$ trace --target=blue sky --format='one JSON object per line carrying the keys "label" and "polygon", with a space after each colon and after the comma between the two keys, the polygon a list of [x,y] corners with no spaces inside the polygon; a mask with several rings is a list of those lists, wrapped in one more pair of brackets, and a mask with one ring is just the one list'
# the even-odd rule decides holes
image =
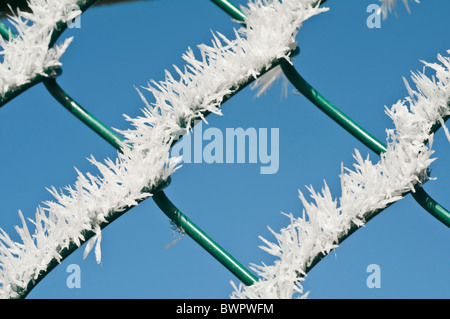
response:
{"label": "blue sky", "polygon": [[[335,197],[340,195],[339,176],[342,162],[347,168],[353,164],[352,154],[355,147],[378,162],[377,156],[333,122],[289,86],[287,98],[281,98],[282,85],[276,85],[264,96],[255,99],[255,91],[245,89],[224,105],[222,117],[211,115],[208,120],[210,126],[225,132],[227,128],[279,128],[279,171],[274,175],[260,175],[260,164],[186,164],[172,176],[172,184],[165,192],[177,207],[243,264],[273,263],[273,258],[259,248],[259,235],[271,240],[267,225],[276,230],[288,224],[288,220],[281,212],[299,214],[303,211],[297,190],[308,194],[305,184],[320,190],[325,179]],[[450,1],[426,1],[411,4],[411,15],[399,4],[396,18],[393,14],[376,29],[367,28],[367,6],[378,1],[330,0],[327,5],[331,10],[307,21],[298,36],[301,52],[294,62],[297,69],[307,81],[353,119],[384,143],[387,129],[393,126],[384,109],[407,95],[402,77],[410,78],[410,70],[423,70],[421,60],[435,62],[438,53],[444,54],[449,47],[445,37],[450,29],[448,17]],[[143,105],[133,86],[145,86],[150,79],[163,80],[165,69],[173,70],[172,65],[183,66],[181,56],[187,48],[210,42],[212,29],[232,38],[236,23],[209,1],[189,0],[156,0],[91,9],[81,17],[81,28],[68,30],[62,37],[74,35],[74,40],[63,57],[63,73],[57,82],[77,101],[107,125],[122,129],[129,127],[122,115],[138,116]],[[29,298],[228,298],[232,290],[229,281],[239,281],[187,236],[166,251],[164,247],[174,239],[168,218],[148,199],[103,230],[101,264],[97,266],[93,253],[84,260],[80,248],[52,272],[30,293]],[[450,276],[449,231],[408,196],[389,208],[348,239],[310,272],[303,286],[312,298],[450,298]],[[0,147],[5,155],[0,158],[0,200],[2,204],[0,226],[10,234],[14,234],[14,226],[20,223],[18,209],[31,219],[39,203],[52,198],[45,187],[61,187],[74,183],[76,176],[75,167],[84,172],[96,172],[86,159],[91,153],[98,159],[115,156],[116,151],[71,115],[51,97],[42,85],[38,85],[0,109]],[[448,192],[450,150],[443,132],[439,131],[435,138],[436,162],[432,164],[432,176],[439,178],[426,184],[424,189],[445,207],[450,207]],[[81,288],[69,289],[66,284],[70,264],[79,264],[81,271]],[[366,284],[370,264],[379,264],[381,271],[381,288],[369,289]]]}

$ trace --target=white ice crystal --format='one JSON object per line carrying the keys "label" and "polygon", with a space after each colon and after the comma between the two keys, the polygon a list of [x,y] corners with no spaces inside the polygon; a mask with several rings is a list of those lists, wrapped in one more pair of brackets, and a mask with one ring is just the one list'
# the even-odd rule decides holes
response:
{"label": "white ice crystal", "polygon": [[[190,48],[183,57],[186,62],[184,69],[175,68],[179,81],[168,70],[164,81],[152,81],[148,88],[154,97],[153,107],[143,98],[146,106],[141,117],[134,118],[126,117],[134,128],[121,132],[125,138],[123,149],[115,161],[108,159],[102,164],[91,157],[91,162],[99,169],[100,176],[78,173],[78,181],[62,190],[50,189],[55,199],[37,208],[34,222],[35,230],[30,234],[24,218],[22,227],[16,228],[21,238],[21,243],[14,242],[4,231],[0,229],[0,298],[19,297],[21,290],[26,288],[30,280],[36,279],[41,271],[45,271],[52,260],[60,261],[62,250],[73,244],[80,246],[85,240],[83,234],[89,231],[97,235],[86,244],[87,252],[97,243],[95,248],[98,261],[100,257],[100,224],[117,212],[136,205],[139,201],[152,195],[141,190],[154,187],[176,170],[180,158],[170,158],[169,151],[174,138],[190,129],[190,123],[197,118],[202,118],[205,111],[221,114],[219,109],[222,99],[240,85],[256,78],[277,59],[287,58],[296,45],[295,36],[305,20],[326,10],[318,7],[316,0],[254,0],[244,11],[247,16],[245,28],[235,31],[236,39],[231,41],[218,33],[213,34],[212,46],[200,45],[200,59],[196,59]],[[50,23],[42,17],[61,16],[65,1],[55,0],[32,0],[33,5],[42,4],[39,8],[32,7],[34,13],[21,15],[31,21],[44,21],[39,28],[20,26],[20,39],[29,39],[25,32],[32,32],[31,40],[0,42],[6,51],[14,52],[14,45],[24,46],[20,57],[8,57],[11,64],[13,59],[27,70],[16,80],[9,69],[13,67],[5,63],[6,70],[1,72],[3,92],[13,85],[26,82],[34,72],[38,73],[57,62],[57,52],[51,54],[43,49],[48,42]],[[37,42],[41,51],[37,55],[28,48]],[[42,27],[42,40],[34,34]],[[60,18],[54,18],[53,23]]]}
{"label": "white ice crystal", "polygon": [[[383,16],[383,19],[386,19],[388,13],[393,11],[397,4],[397,0],[378,0],[382,2],[380,10]],[[409,1],[407,0],[402,0],[408,12],[410,12],[409,3]],[[419,0],[413,0],[417,3],[420,3]]]}
{"label": "white ice crystal", "polygon": [[81,12],[74,7],[78,0],[61,0],[57,1],[37,0],[29,0],[29,6],[33,13],[19,11],[16,16],[10,17],[10,21],[15,29],[16,37],[7,41],[0,37],[0,46],[2,49],[0,62],[0,98],[8,91],[28,82],[32,78],[38,74],[45,76],[45,70],[51,67],[60,66],[59,60],[73,38],[68,38],[61,44],[53,48],[49,48],[52,32],[58,22],[69,22]]}
{"label": "white ice crystal", "polygon": [[[275,244],[261,237],[265,245],[261,248],[278,258],[273,265],[252,265],[262,280],[248,287],[232,285],[235,289],[231,298],[282,298],[305,297],[301,283],[307,269],[318,255],[326,255],[337,246],[340,241],[349,231],[352,225],[363,226],[367,217],[372,213],[383,209],[420,185],[428,178],[427,172],[428,166],[434,161],[432,147],[433,134],[429,132],[435,123],[444,124],[444,120],[450,116],[450,58],[438,55],[439,63],[423,63],[436,73],[430,78],[423,73],[413,74],[412,79],[418,89],[413,90],[407,85],[409,96],[405,99],[396,103],[387,113],[395,124],[395,130],[388,130],[388,146],[380,161],[374,164],[368,158],[364,159],[356,149],[354,157],[356,161],[354,165],[355,170],[342,169],[341,178],[341,188],[342,194],[339,200],[333,199],[326,183],[320,194],[309,188],[313,202],[308,202],[300,191],[300,198],[304,207],[303,216],[296,218],[290,213],[290,224],[277,233],[269,228],[276,240]],[[427,147],[423,141],[429,142]]]}

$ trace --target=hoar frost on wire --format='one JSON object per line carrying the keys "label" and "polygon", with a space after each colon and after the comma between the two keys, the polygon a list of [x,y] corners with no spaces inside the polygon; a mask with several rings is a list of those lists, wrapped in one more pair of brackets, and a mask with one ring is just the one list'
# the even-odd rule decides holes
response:
{"label": "hoar frost on wire", "polygon": [[53,30],[58,22],[70,23],[70,21],[82,12],[76,9],[77,0],[61,0],[57,1],[39,0],[29,0],[28,4],[33,13],[19,11],[15,16],[8,18],[14,27],[18,36],[7,41],[0,37],[0,43],[2,60],[0,64],[0,97],[2,97],[6,92],[15,88],[28,82],[35,76],[39,74],[45,76],[45,71],[49,68],[61,65],[59,60],[66,49],[72,40],[72,38],[68,38],[60,45],[53,48],[48,48]]}
{"label": "hoar frost on wire", "polygon": [[[450,142],[450,135],[443,121],[450,116],[450,58],[438,55],[439,63],[423,63],[427,67],[436,73],[430,78],[423,73],[413,73],[412,80],[416,86],[416,91],[407,84],[409,95],[406,99],[398,102],[385,111],[394,122],[395,130],[387,130],[388,140],[387,151],[381,155],[381,160],[374,165],[368,158],[364,159],[356,149],[354,170],[342,168],[341,183],[342,194],[339,200],[333,199],[326,183],[319,194],[312,187],[308,189],[314,202],[308,202],[300,191],[300,198],[304,207],[303,216],[298,218],[289,213],[290,224],[278,232],[269,229],[276,239],[275,244],[261,237],[265,245],[262,249],[278,258],[273,265],[253,265],[261,280],[249,287],[237,286],[233,283],[234,291],[231,298],[282,298],[305,297],[301,283],[305,278],[299,278],[299,274],[306,275],[305,271],[317,256],[327,254],[337,246],[339,242],[349,231],[353,224],[359,227],[364,225],[366,217],[372,213],[385,208],[428,180],[428,167],[434,161],[432,147],[433,136],[430,132],[434,123],[441,123]],[[424,145],[424,141],[429,141],[429,146]]]}
{"label": "hoar frost on wire", "polygon": [[[51,260],[61,261],[60,252],[73,243],[79,246],[84,242],[83,233],[89,231],[96,234],[86,245],[86,254],[95,246],[96,258],[100,261],[101,224],[111,215],[132,206],[152,195],[141,191],[153,187],[170,176],[177,168],[180,158],[169,158],[170,145],[179,134],[190,129],[190,123],[206,111],[221,114],[219,107],[222,100],[234,88],[258,76],[264,70],[272,66],[274,60],[288,57],[292,49],[296,47],[295,37],[303,22],[313,16],[327,10],[318,6],[316,0],[254,0],[244,11],[247,16],[246,27],[235,31],[236,40],[231,41],[219,33],[213,34],[212,46],[199,45],[201,59],[197,60],[190,48],[183,57],[187,64],[183,69],[175,68],[179,80],[175,79],[170,72],[166,71],[165,81],[152,81],[147,89],[154,95],[153,107],[139,91],[146,105],[140,118],[125,117],[134,128],[121,132],[125,138],[122,149],[115,161],[108,159],[102,164],[93,158],[89,159],[100,172],[100,176],[79,173],[74,185],[61,190],[50,189],[56,201],[49,201],[37,208],[34,223],[35,229],[31,234],[21,213],[22,227],[15,227],[21,238],[21,243],[14,242],[4,231],[0,229],[0,298],[18,297],[20,289],[25,289],[30,280],[36,279],[41,271],[45,271]],[[19,62],[26,66],[26,72],[12,82],[8,70],[0,76],[9,80],[2,82],[3,91],[13,84],[18,85],[28,80],[33,72],[39,72],[57,62],[57,55],[29,52],[28,45],[38,42],[35,29],[22,26],[21,39],[29,39],[25,32],[32,32],[28,44],[7,43],[2,42],[4,49],[13,52],[15,45],[25,45]],[[64,8],[61,0],[34,0],[33,14],[21,14],[31,21],[40,21],[41,17],[60,15]],[[50,30],[42,35],[47,42]],[[41,8],[36,4],[46,4]],[[53,13],[58,8],[62,11]],[[46,28],[51,24],[44,23]]]}

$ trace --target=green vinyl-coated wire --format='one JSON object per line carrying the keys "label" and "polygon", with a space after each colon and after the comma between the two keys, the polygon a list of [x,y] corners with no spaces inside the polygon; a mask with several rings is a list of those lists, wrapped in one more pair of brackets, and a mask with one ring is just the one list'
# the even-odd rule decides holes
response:
{"label": "green vinyl-coated wire", "polygon": [[[285,75],[294,86],[301,93],[309,100],[336,122],[354,136],[361,142],[377,154],[380,155],[386,151],[386,146],[364,130],[347,116],[326,99],[305,80],[295,69],[292,64],[285,60],[281,61],[281,66]],[[422,187],[417,187],[415,191],[411,194],[417,202],[433,216],[448,227],[450,227],[450,214],[447,210],[428,195]],[[440,124],[434,126],[435,132]]]}

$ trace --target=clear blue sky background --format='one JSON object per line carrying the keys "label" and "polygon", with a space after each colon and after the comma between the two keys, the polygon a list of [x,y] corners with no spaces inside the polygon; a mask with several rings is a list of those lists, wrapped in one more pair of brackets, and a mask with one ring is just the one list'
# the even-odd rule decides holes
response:
{"label": "clear blue sky background", "polygon": [[[305,184],[321,189],[325,178],[335,198],[340,195],[339,178],[341,163],[348,167],[354,163],[352,156],[354,147],[378,162],[377,156],[324,115],[303,97],[292,93],[294,87],[290,86],[288,98],[281,99],[281,85],[277,85],[266,96],[256,99],[252,90],[246,89],[223,106],[224,117],[209,116],[209,124],[226,132],[225,128],[280,128],[280,168],[276,175],[259,175],[260,164],[187,164],[174,174],[172,184],[166,191],[170,199],[190,218],[247,267],[251,263],[273,263],[273,258],[259,248],[259,235],[272,239],[266,225],[276,230],[288,224],[288,219],[280,212],[301,214],[302,206],[298,196],[299,189],[308,194]],[[421,60],[435,62],[437,54],[450,48],[448,40],[450,1],[427,1],[411,5],[412,14],[408,14],[401,3],[397,8],[398,18],[391,14],[379,30],[366,27],[366,7],[377,0],[330,0],[327,4],[332,10],[308,21],[298,36],[301,53],[295,60],[296,69],[318,90],[381,141],[385,142],[385,130],[394,126],[383,110],[408,94],[401,78],[410,76],[410,70],[422,70]],[[150,79],[163,80],[165,69],[173,70],[172,63],[182,67],[181,55],[188,47],[210,42],[212,29],[233,38],[235,23],[208,0],[157,0],[91,9],[82,16],[80,29],[69,30],[63,36],[75,35],[75,39],[62,59],[64,72],[58,81],[65,90],[82,105],[109,126],[122,129],[129,127],[122,115],[138,116],[143,105],[133,86],[145,86]],[[28,298],[228,298],[232,290],[229,280],[239,281],[187,236],[167,251],[163,247],[174,239],[168,218],[149,199],[104,229],[102,244],[102,263],[97,265],[93,254],[83,261],[81,248],[61,264],[32,291]],[[449,230],[423,210],[411,197],[407,196],[381,214],[352,236],[311,271],[304,286],[312,298],[450,298],[450,275]],[[98,159],[115,156],[115,150],[71,115],[49,95],[41,84],[20,96],[0,110],[0,200],[2,204],[0,226],[10,234],[14,234],[14,225],[19,224],[18,209],[31,218],[40,202],[52,199],[44,187],[61,187],[74,183],[76,176],[74,166],[83,172],[95,170],[85,158],[92,154]],[[450,207],[448,192],[450,148],[441,130],[434,139],[437,159],[432,165],[432,176],[439,178],[426,184],[425,189],[446,207]],[[67,268],[71,263],[81,266],[81,289],[70,289],[66,287]],[[370,289],[366,286],[367,268],[371,263],[381,266],[381,289]]]}

